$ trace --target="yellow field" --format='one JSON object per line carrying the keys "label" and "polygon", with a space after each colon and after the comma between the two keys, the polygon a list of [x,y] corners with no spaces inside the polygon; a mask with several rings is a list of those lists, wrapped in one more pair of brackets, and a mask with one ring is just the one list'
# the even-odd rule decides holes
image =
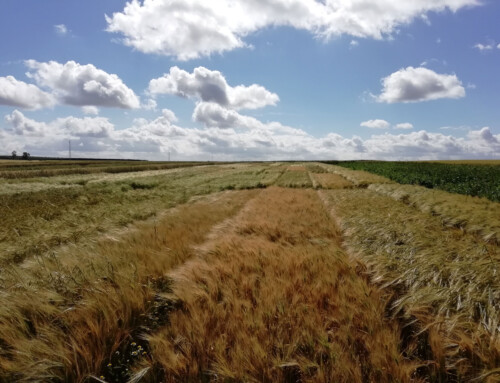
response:
{"label": "yellow field", "polygon": [[[92,171],[82,175],[78,165],[64,164],[66,175],[41,162],[48,172],[32,176],[41,170],[27,167],[25,175],[0,179],[0,382],[11,382],[445,382],[500,382],[500,286],[497,279],[500,266],[500,205],[487,200],[392,183],[383,177],[328,165],[306,163],[192,165],[183,168],[155,169],[138,162],[130,172]],[[105,167],[123,166],[107,162]]]}

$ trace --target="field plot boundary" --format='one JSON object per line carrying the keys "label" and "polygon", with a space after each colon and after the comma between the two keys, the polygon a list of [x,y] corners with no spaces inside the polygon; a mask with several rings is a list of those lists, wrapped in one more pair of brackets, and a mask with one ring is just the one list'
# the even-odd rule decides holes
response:
{"label": "field plot boundary", "polygon": [[[130,364],[120,359],[113,358],[117,351],[128,358],[139,355],[131,343],[140,344],[140,339],[133,339],[148,326],[158,326],[154,319],[163,309],[164,300],[157,296],[158,292],[168,287],[168,281],[163,278],[165,271],[193,256],[191,247],[204,240],[208,227],[236,212],[259,191],[225,192],[200,198],[196,201],[175,207],[164,214],[163,219],[143,222],[132,228],[117,232],[83,248],[68,248],[56,256],[32,261],[23,268],[15,268],[4,276],[4,292],[1,296],[0,317],[8,316],[9,320],[0,320],[0,338],[7,342],[0,348],[0,381],[5,376],[8,381],[44,382],[47,377],[60,381],[83,381],[92,373],[97,375],[110,363],[119,369],[114,371],[121,374]],[[23,325],[23,319],[27,314],[33,330],[27,331]],[[60,289],[61,281],[65,281],[64,291]],[[40,335],[34,338],[30,331]],[[31,358],[23,357],[29,353]]]}
{"label": "field plot boundary", "polygon": [[[171,298],[183,308],[169,312],[169,324],[148,338],[154,359],[161,366],[142,363],[136,370],[165,378],[168,383],[181,379],[200,380],[227,379],[239,381],[318,381],[337,379],[344,381],[418,381],[410,378],[417,365],[403,358],[398,348],[399,338],[398,325],[386,323],[383,293],[368,285],[366,276],[362,275],[341,248],[339,234],[316,191],[311,190],[283,189],[272,187],[262,192],[234,217],[225,222],[201,248],[199,256],[191,259],[168,275],[173,280]],[[302,223],[295,221],[301,215]]]}
{"label": "field plot boundary", "polygon": [[392,308],[393,315],[399,317],[408,325],[405,337],[416,349],[419,359],[433,361],[427,367],[431,381],[468,381],[487,374],[494,382],[496,362],[500,356],[499,286],[496,271],[500,256],[500,249],[494,244],[478,244],[476,237],[453,227],[443,227],[440,219],[370,190],[359,189],[354,191],[322,191],[328,205],[332,206],[345,233],[346,246],[365,263],[372,274],[373,281],[383,287],[395,292]]}

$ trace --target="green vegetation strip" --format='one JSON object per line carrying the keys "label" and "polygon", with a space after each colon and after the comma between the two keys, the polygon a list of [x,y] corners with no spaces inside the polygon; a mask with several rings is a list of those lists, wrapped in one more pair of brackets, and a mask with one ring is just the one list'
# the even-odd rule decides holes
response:
{"label": "green vegetation strip", "polygon": [[356,161],[354,162],[334,162],[334,164],[344,167],[356,170],[363,170],[375,173],[383,176],[402,184],[411,184],[423,186],[429,188],[435,188],[447,191],[466,195],[484,197],[494,201],[500,202],[500,165],[480,165],[460,164],[413,162],[400,162]]}
{"label": "green vegetation strip", "polygon": [[31,192],[3,195],[0,201],[0,215],[2,222],[0,229],[0,266],[13,262],[18,263],[31,256],[43,254],[63,244],[79,243],[80,241],[117,227],[122,227],[137,220],[143,220],[155,215],[160,211],[186,201],[193,196],[207,194],[224,190],[262,188],[273,183],[282,172],[282,168],[248,164],[193,167],[169,172],[151,177],[141,177],[140,173],[120,174],[114,179],[109,180],[110,175],[100,174],[104,181],[100,182],[98,177],[89,182],[83,182],[68,188],[53,188]]}

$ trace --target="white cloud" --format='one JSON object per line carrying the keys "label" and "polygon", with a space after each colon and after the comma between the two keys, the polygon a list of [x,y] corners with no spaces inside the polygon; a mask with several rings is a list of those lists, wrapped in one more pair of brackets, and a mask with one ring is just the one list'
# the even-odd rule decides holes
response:
{"label": "white cloud", "polygon": [[82,109],[83,113],[87,115],[97,115],[99,114],[99,110],[97,107],[93,106],[83,106]]}
{"label": "white cloud", "polygon": [[54,97],[38,88],[37,86],[16,80],[13,76],[9,76],[5,77],[0,77],[0,105],[5,105],[34,110],[47,107],[51,107],[55,105],[55,101]]}
{"label": "white cloud", "polygon": [[99,117],[90,118],[92,117],[79,118],[69,117],[57,119],[52,125],[51,128],[60,129],[64,132],[72,136],[81,137],[92,137],[101,138],[108,137],[114,129],[114,126],[107,118]]}
{"label": "white cloud", "polygon": [[16,110],[9,115],[5,116],[5,121],[11,125],[14,133],[18,135],[29,136],[33,136],[37,137],[44,136],[48,129],[45,123],[40,122],[26,118],[20,111]]}
{"label": "white cloud", "polygon": [[193,113],[193,121],[203,123],[207,127],[215,127],[223,129],[230,128],[259,129],[264,129],[264,124],[255,118],[242,115],[236,111],[223,107],[217,103],[207,102],[201,102],[197,104]]}
{"label": "white cloud", "polygon": [[178,122],[178,118],[177,117],[173,111],[168,109],[163,109],[162,112],[162,118],[163,118],[170,123],[173,123]]}
{"label": "white cloud", "polygon": [[395,129],[400,129],[409,130],[414,128],[414,126],[410,123],[400,123],[394,126]]}
{"label": "white cloud", "polygon": [[150,110],[155,111],[157,108],[157,103],[155,99],[149,98],[141,106],[142,109],[146,110]]}
{"label": "white cloud", "polygon": [[461,81],[455,75],[439,74],[429,69],[422,67],[415,68],[413,67],[407,67],[396,72],[381,80],[383,87],[382,92],[379,96],[374,96],[378,102],[392,103],[403,102],[417,102],[447,98],[455,99],[465,97],[466,93]]}
{"label": "white cloud", "polygon": [[62,36],[66,35],[69,31],[65,24],[59,24],[58,25],[54,25],[54,29],[57,34]]}
{"label": "white cloud", "polygon": [[256,109],[271,105],[275,105],[279,100],[278,95],[270,92],[262,86],[254,84],[250,86],[246,86],[240,85],[232,88],[227,82],[223,75],[218,71],[213,71],[203,67],[194,68],[193,73],[189,73],[177,67],[172,67],[169,73],[159,78],[151,80],[149,86],[149,92],[154,95],[161,94],[170,94],[206,102],[216,103],[222,106],[233,109]]}
{"label": "white cloud", "polygon": [[351,46],[349,47],[355,47],[359,45],[359,41],[355,40],[351,40],[349,45]]}
{"label": "white cloud", "polygon": [[175,160],[207,160],[213,155],[216,160],[269,160],[292,159],[373,159],[396,160],[481,158],[497,158],[500,151],[500,136],[487,127],[477,130],[472,130],[463,138],[423,131],[417,131],[401,134],[377,134],[365,139],[355,136],[347,138],[333,132],[323,137],[314,137],[302,130],[285,126],[276,122],[266,123],[253,119],[251,127],[247,129],[210,127],[204,128],[184,128],[176,125],[175,113],[164,109],[161,115],[151,120],[141,118],[125,129],[117,129],[105,118],[83,118],[67,117],[48,122],[40,122],[26,117],[18,110],[5,117],[10,129],[0,129],[0,134],[8,145],[9,150],[28,151],[33,155],[67,155],[67,139],[71,138],[74,150],[79,156],[129,158],[166,159],[169,151]]}
{"label": "white cloud", "polygon": [[468,137],[473,140],[483,142],[481,143],[487,144],[491,144],[498,145],[500,148],[500,135],[493,135],[490,128],[488,127],[484,127],[478,131],[473,131],[469,132]]}
{"label": "white cloud", "polygon": [[474,48],[478,49],[480,51],[485,51],[492,50],[494,47],[494,43],[488,44],[483,44],[479,43],[474,45]]}
{"label": "white cloud", "polygon": [[374,119],[376,120],[369,120],[361,123],[360,126],[369,128],[374,129],[387,129],[390,127],[390,123],[384,120],[378,119]]}
{"label": "white cloud", "polygon": [[80,106],[115,107],[128,109],[137,108],[141,105],[139,99],[131,89],[127,87],[117,75],[108,73],[90,64],[86,65],[82,65],[70,60],[65,64],[52,61],[45,63],[38,62],[34,60],[28,60],[24,63],[32,72],[27,73],[28,77],[33,78],[39,86],[50,88],[58,99],[65,104]]}
{"label": "white cloud", "polygon": [[82,119],[73,117],[59,118],[49,123],[39,122],[26,117],[20,111],[16,110],[5,117],[6,122],[11,125],[11,130],[15,135],[31,137],[44,137],[50,139],[54,137],[60,138],[77,137],[108,137],[114,127],[107,118],[97,117],[94,118],[86,117]]}
{"label": "white cloud", "polygon": [[391,36],[400,26],[408,24],[417,18],[422,19],[430,12],[456,11],[465,7],[479,5],[479,0],[415,0],[411,1],[379,0],[227,0],[208,1],[201,0],[132,0],[126,4],[124,10],[106,18],[109,32],[123,34],[123,43],[142,52],[174,56],[181,60],[187,60],[249,46],[243,39],[248,35],[270,26],[287,26],[308,31],[315,36],[326,40],[333,37],[346,34],[358,38],[371,38],[380,39]]}
{"label": "white cloud", "polygon": [[497,47],[497,49],[500,49],[500,44],[498,44]]}

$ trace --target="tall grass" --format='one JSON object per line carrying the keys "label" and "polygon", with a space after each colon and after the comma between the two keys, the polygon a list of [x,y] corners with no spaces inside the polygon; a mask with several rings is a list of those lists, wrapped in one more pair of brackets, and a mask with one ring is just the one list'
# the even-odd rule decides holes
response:
{"label": "tall grass", "polygon": [[[497,367],[500,359],[500,295],[499,280],[500,248],[493,244],[488,244],[459,229],[443,227],[441,219],[414,209],[389,197],[383,196],[370,190],[357,190],[343,191],[322,191],[326,199],[340,218],[346,237],[346,243],[374,271],[373,280],[392,290],[397,294],[392,306],[393,313],[402,315],[407,323],[413,323],[414,338],[424,345],[421,356],[433,361],[428,367],[429,373],[435,381],[463,381],[478,377]],[[493,381],[498,375],[492,374],[489,381]]]}
{"label": "tall grass", "polygon": [[232,220],[226,223],[203,248],[202,253],[168,275],[173,279],[172,293],[167,296],[180,307],[168,314],[168,322],[164,328],[148,337],[152,360],[142,362],[136,369],[142,374],[149,374],[149,381],[176,382],[180,381],[271,382],[370,382],[409,382],[416,365],[403,357],[399,349],[399,327],[385,318],[385,306],[388,296],[368,284],[359,265],[353,263],[341,248],[339,234],[315,191],[273,188],[264,191]]}
{"label": "tall grass", "polygon": [[312,187],[312,182],[308,172],[307,172],[305,167],[301,165],[290,165],[286,169],[276,181],[275,184],[279,186],[291,188],[305,188]]}
{"label": "tall grass", "polygon": [[152,321],[144,321],[143,315],[148,313],[157,301],[155,296],[165,285],[163,274],[173,267],[184,262],[193,255],[193,246],[202,242],[210,228],[237,212],[256,192],[248,191],[207,197],[198,201],[175,208],[156,220],[140,224],[136,228],[109,234],[94,244],[63,249],[51,256],[38,257],[20,266],[10,266],[2,271],[1,279],[0,310],[0,382],[85,382],[92,375],[105,377],[110,382],[122,382],[126,380],[131,364],[124,359],[115,372],[116,381],[105,369],[116,353],[127,353],[139,332],[149,331],[143,325],[153,325]]}
{"label": "tall grass", "polygon": [[83,238],[88,238],[117,227],[121,227],[138,220],[143,220],[153,216],[158,212],[186,200],[195,195],[200,195],[228,189],[240,189],[266,186],[274,181],[281,173],[281,169],[277,167],[268,169],[261,165],[250,165],[227,165],[177,170],[149,177],[142,177],[136,173],[111,176],[100,176],[105,181],[94,180],[66,188],[55,187],[30,192],[27,187],[27,192],[4,194],[0,201],[0,215],[2,222],[0,229],[0,265],[21,261],[32,256],[43,254],[61,245],[78,243]]}
{"label": "tall grass", "polygon": [[200,165],[203,163],[189,162],[177,162],[157,163],[135,162],[119,162],[110,161],[97,163],[91,162],[61,163],[55,162],[17,165],[10,164],[6,165],[0,165],[0,179],[20,179],[40,177],[51,177],[64,175],[79,174],[113,173],[136,172],[196,166]]}
{"label": "tall grass", "polygon": [[353,183],[356,187],[365,188],[372,184],[376,184],[393,183],[395,182],[385,177],[364,171],[360,170],[353,170],[345,168],[340,166],[323,164],[322,166],[327,170],[332,173],[338,174],[347,180]]}
{"label": "tall grass", "polygon": [[499,263],[497,204],[491,202],[412,186],[398,185],[376,175],[327,164],[231,164],[129,173],[103,173],[0,180],[0,382],[200,382],[432,382],[497,381],[500,356],[500,290],[497,267]]}
{"label": "tall grass", "polygon": [[321,174],[314,173],[310,173],[311,178],[313,182],[317,188],[332,189],[341,189],[352,188],[354,187],[353,183],[349,181],[343,177],[337,174],[329,173],[319,173]]}
{"label": "tall grass", "polygon": [[424,188],[419,186],[409,185],[387,184],[372,184],[369,189],[388,196],[396,200],[401,201],[417,208],[422,211],[430,214],[439,216],[445,226],[456,227],[479,236],[485,241],[495,243],[500,246],[500,203],[493,202],[484,198],[473,197],[449,193],[444,191]]}

